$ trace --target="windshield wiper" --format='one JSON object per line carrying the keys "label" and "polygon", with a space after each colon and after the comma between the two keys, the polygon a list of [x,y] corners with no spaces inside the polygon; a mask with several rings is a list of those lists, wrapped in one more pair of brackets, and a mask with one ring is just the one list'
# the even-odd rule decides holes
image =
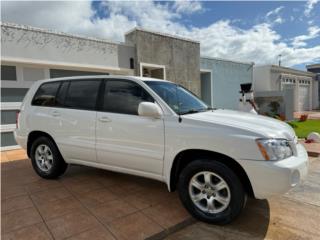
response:
{"label": "windshield wiper", "polygon": [[190,110],[180,113],[180,115],[190,114],[195,113],[199,113],[201,110],[190,109]]}
{"label": "windshield wiper", "polygon": [[197,109],[191,109],[187,111],[180,113],[180,115],[190,114],[202,112],[213,110],[217,110],[216,109],[211,107],[206,107],[208,108],[201,109],[195,110]]}

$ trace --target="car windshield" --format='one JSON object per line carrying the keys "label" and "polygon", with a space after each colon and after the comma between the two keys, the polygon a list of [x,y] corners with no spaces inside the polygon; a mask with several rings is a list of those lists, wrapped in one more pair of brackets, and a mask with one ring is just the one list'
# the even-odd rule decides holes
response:
{"label": "car windshield", "polygon": [[169,105],[172,110],[181,115],[195,113],[210,110],[211,108],[209,107],[201,100],[192,93],[183,87],[176,84],[170,82],[154,81],[145,81],[145,83],[165,101]]}

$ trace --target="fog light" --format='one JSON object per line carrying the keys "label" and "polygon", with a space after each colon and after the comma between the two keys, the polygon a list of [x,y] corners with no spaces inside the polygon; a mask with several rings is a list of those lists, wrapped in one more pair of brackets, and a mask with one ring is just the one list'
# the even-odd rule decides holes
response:
{"label": "fog light", "polygon": [[291,176],[291,186],[294,187],[300,182],[300,175],[299,171],[295,170],[294,171]]}

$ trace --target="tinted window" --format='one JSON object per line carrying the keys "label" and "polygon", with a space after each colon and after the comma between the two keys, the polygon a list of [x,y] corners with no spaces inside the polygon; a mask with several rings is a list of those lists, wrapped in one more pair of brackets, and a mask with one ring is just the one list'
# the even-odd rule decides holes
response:
{"label": "tinted window", "polygon": [[1,80],[13,80],[13,81],[17,80],[16,69],[16,67],[14,66],[1,65]]}
{"label": "tinted window", "polygon": [[134,82],[118,80],[110,80],[106,82],[103,106],[103,110],[105,111],[117,113],[129,114],[138,115],[138,106],[140,102],[154,102],[153,98],[140,86]]}
{"label": "tinted window", "polygon": [[70,81],[70,84],[66,98],[64,103],[65,107],[77,109],[90,110],[94,110],[95,108],[98,94],[99,86],[101,82],[100,80],[81,80],[77,81]]}
{"label": "tinted window", "polygon": [[66,96],[69,84],[69,81],[64,81],[62,82],[57,94],[56,99],[56,106],[61,107],[65,106],[64,105],[64,103]]}
{"label": "tinted window", "polygon": [[33,99],[32,104],[32,105],[43,106],[55,106],[55,100],[56,94],[60,84],[60,82],[53,82],[51,83],[46,83],[41,85],[37,91]]}

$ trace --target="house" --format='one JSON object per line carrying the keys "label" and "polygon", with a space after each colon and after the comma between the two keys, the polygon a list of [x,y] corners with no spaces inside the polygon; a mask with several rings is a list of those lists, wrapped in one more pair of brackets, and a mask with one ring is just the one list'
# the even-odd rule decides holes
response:
{"label": "house", "polygon": [[5,150],[17,148],[13,135],[16,119],[16,113],[29,87],[37,80],[51,78],[70,76],[108,74],[146,76],[169,80],[182,85],[196,94],[213,107],[238,109],[240,83],[252,82],[252,63],[243,63],[228,60],[200,57],[200,42],[177,36],[136,28],[126,33],[124,42],[117,42],[69,34],[26,26],[7,23],[1,23],[1,133],[1,149]]}
{"label": "house", "polygon": [[316,64],[308,65],[306,66],[307,70],[308,71],[316,74],[314,90],[315,92],[315,97],[317,94],[318,98],[318,108],[320,108],[320,63]]}
{"label": "house", "polygon": [[319,106],[318,83],[316,80],[316,74],[314,73],[285,67],[273,65],[267,65],[263,66],[255,66],[253,70],[253,86],[255,93],[258,97],[260,92],[269,93],[269,97],[273,97],[273,91],[275,96],[279,94],[287,92],[288,94],[292,93],[292,103],[287,101],[286,105],[292,105],[292,111],[307,111],[315,109]]}
{"label": "house", "polygon": [[240,92],[240,84],[245,83],[252,83],[253,68],[254,64],[253,62],[242,62],[231,60],[221,59],[217,58],[201,57],[200,62],[201,95],[202,99],[209,105],[215,108],[233,109],[237,110],[239,105]]}

